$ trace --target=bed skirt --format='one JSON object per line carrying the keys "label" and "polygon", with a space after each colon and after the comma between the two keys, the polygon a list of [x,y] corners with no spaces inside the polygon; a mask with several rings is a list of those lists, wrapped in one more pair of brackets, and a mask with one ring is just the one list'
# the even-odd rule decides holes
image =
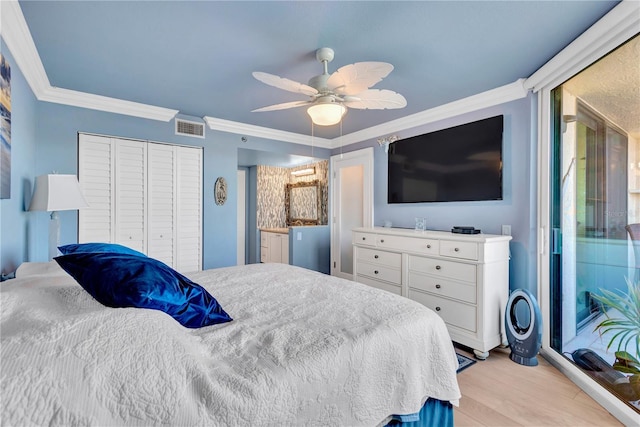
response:
{"label": "bed skirt", "polygon": [[454,427],[453,416],[453,408],[451,402],[443,401],[429,398],[425,403],[420,411],[414,414],[402,415],[393,415],[390,421],[384,426],[403,427]]}

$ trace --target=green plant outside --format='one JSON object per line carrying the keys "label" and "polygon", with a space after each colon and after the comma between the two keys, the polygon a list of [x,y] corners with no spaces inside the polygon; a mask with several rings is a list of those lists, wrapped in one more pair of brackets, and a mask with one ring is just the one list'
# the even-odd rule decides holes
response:
{"label": "green plant outside", "polygon": [[[617,340],[619,340],[615,354],[616,359],[612,367],[620,372],[631,375],[629,379],[629,385],[632,391],[631,396],[626,393],[630,400],[640,400],[640,362],[637,358],[640,353],[640,283],[633,283],[627,279],[628,293],[608,291],[600,288],[601,295],[592,295],[595,299],[605,306],[617,310],[621,317],[612,317],[605,311],[606,319],[599,323],[594,330],[599,332],[601,336],[608,333],[613,333],[606,349],[611,348]],[[627,349],[630,345],[635,348],[635,356],[629,353]]]}

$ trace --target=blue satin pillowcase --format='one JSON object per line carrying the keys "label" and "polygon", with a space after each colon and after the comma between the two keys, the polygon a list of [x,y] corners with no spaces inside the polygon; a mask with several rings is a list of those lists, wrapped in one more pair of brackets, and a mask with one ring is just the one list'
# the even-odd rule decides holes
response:
{"label": "blue satin pillowcase", "polygon": [[129,307],[145,308],[160,310],[168,314],[185,327],[196,328],[232,321],[232,319],[223,309],[216,299],[203,288],[161,262],[152,258],[124,253],[93,252],[81,252],[55,257],[56,262],[68,273],[90,294],[99,302],[106,306],[118,308]]}
{"label": "blue satin pillowcase", "polygon": [[62,254],[81,253],[90,253],[103,252],[127,254],[146,257],[146,255],[140,252],[119,244],[96,242],[94,243],[70,244],[58,247],[58,248]]}

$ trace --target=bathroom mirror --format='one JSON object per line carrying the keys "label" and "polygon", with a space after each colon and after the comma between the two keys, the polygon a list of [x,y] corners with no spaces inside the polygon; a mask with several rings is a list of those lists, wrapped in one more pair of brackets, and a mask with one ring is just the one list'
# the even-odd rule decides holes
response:
{"label": "bathroom mirror", "polygon": [[321,202],[321,188],[317,179],[313,181],[296,183],[292,184],[286,184],[285,196],[286,226],[317,225],[320,223]]}

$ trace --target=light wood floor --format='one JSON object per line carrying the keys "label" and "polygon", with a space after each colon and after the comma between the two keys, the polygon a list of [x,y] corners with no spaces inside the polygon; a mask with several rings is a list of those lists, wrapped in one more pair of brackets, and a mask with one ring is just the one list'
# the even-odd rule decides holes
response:
{"label": "light wood floor", "polygon": [[[539,366],[529,367],[512,362],[509,358],[510,350],[497,348],[491,351],[489,359],[478,362],[458,374],[458,380],[462,395],[459,407],[454,409],[454,422],[456,426],[617,426],[622,424],[544,359],[538,355]],[[458,349],[461,354],[472,355]]]}

